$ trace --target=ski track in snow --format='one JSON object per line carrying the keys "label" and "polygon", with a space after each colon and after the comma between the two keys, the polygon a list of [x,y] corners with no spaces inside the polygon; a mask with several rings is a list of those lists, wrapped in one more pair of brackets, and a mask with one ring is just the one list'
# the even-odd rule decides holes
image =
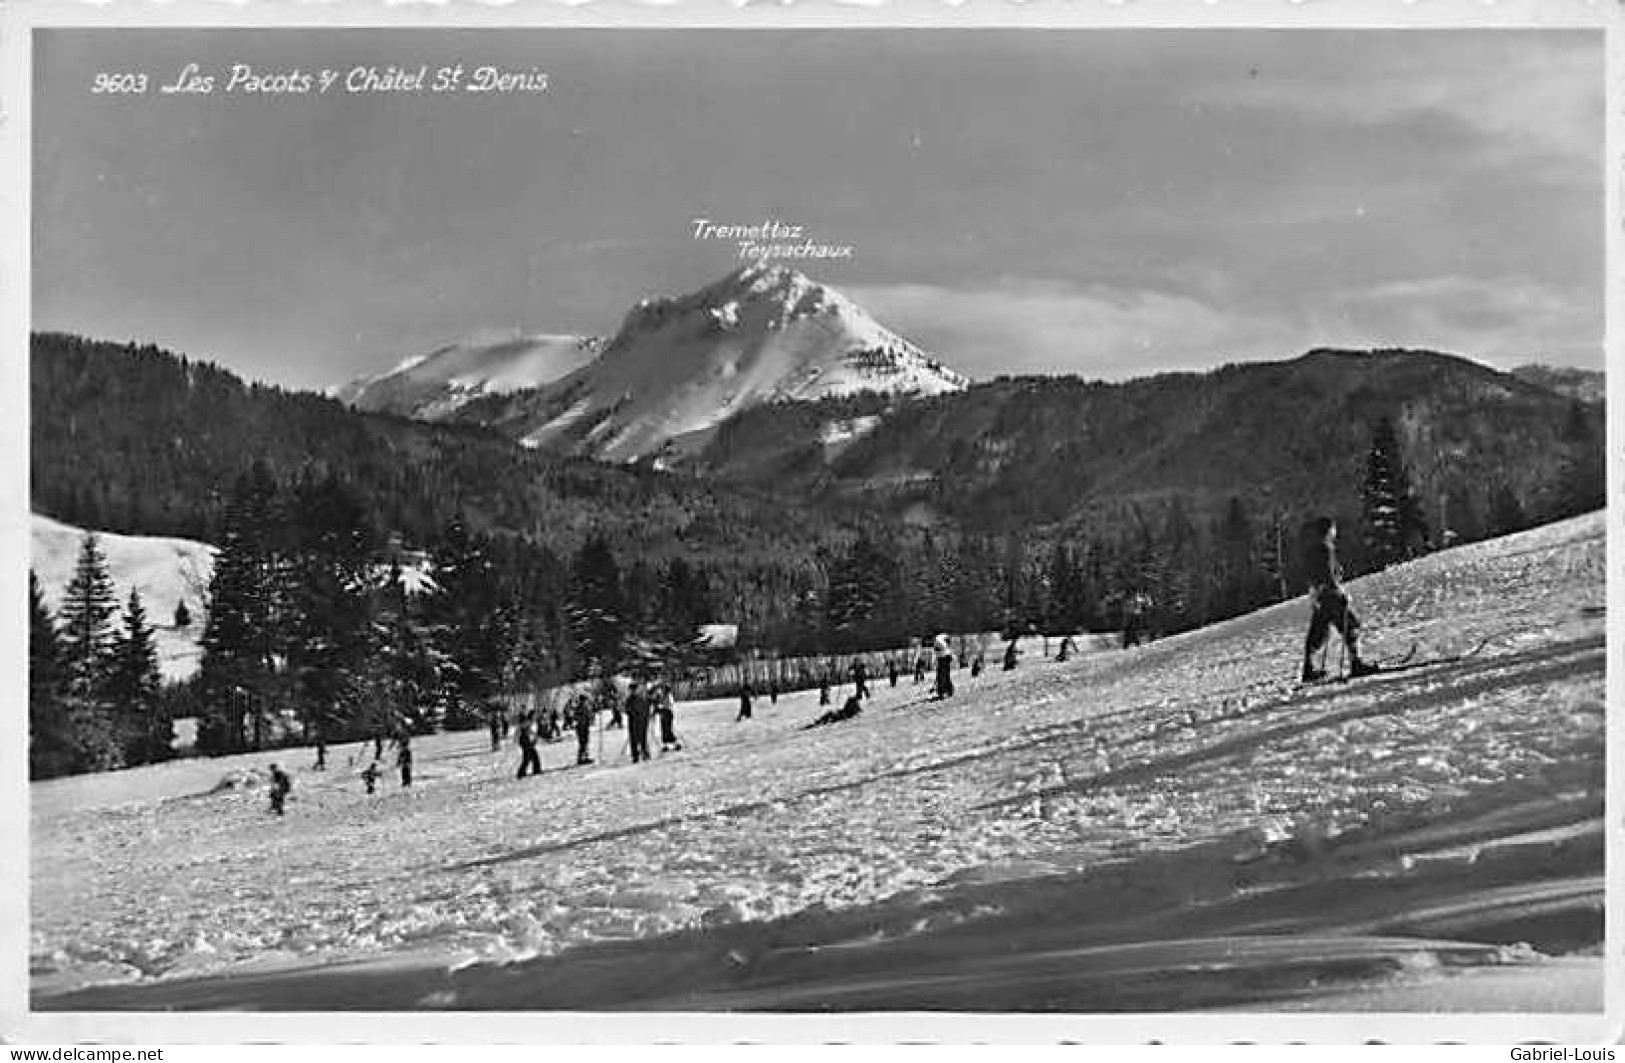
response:
{"label": "ski track in snow", "polygon": [[[821,711],[814,691],[756,700],[754,720],[735,724],[733,700],[680,705],[676,722],[687,749],[635,767],[624,756],[622,731],[604,731],[600,763],[575,768],[573,740],[543,747],[544,775],[517,782],[514,746],[492,753],[484,731],[416,739],[417,786],[403,791],[388,772],[376,797],[363,794],[357,745],[330,747],[328,772],[316,773],[304,748],[33,784],[31,969],[36,991],[431,950],[449,967],[557,954],[574,946],[917,897],[923,906],[961,885],[1072,871],[1239,835],[1284,837],[1304,818],[1330,833],[1500,792],[1602,790],[1604,529],[1601,514],[1447,552],[1350,586],[1376,657],[1419,643],[1423,660],[1489,644],[1472,660],[1295,693],[1291,688],[1308,611],[1303,599],[1133,650],[1084,654],[1063,665],[1032,654],[1013,672],[956,673],[959,696],[939,704],[903,675],[893,690],[881,680],[859,720],[808,731],[798,729]],[[297,781],[286,818],[268,816],[263,788],[211,790],[223,777],[275,761],[291,767]]]}

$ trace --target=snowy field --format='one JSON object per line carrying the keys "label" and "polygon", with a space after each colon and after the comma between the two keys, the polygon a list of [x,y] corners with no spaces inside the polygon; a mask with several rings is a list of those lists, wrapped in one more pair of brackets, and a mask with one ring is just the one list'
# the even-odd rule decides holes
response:
{"label": "snowy field", "polygon": [[[330,749],[330,771],[314,773],[309,749],[175,764],[32,784],[31,982],[36,1009],[458,1009],[1121,1010],[1243,1007],[1405,1010],[1594,1011],[1602,1008],[1604,713],[1604,519],[1598,515],[1447,552],[1351,585],[1374,654],[1443,658],[1484,646],[1471,658],[1340,685],[1293,689],[1308,608],[1303,600],[1122,653],[1084,654],[1064,664],[1029,654],[1014,672],[955,673],[960,696],[937,704],[905,676],[850,723],[800,731],[820,711],[814,691],[756,701],[755,719],[735,724],[733,702],[681,704],[676,721],[687,749],[632,766],[619,731],[605,732],[598,764],[573,767],[573,742],[543,747],[544,774],[517,782],[517,749],[491,752],[484,732],[417,739],[417,785],[364,795],[355,746]],[[263,788],[216,788],[223,779],[275,761],[292,768],[296,785],[286,818],[268,816]]]}

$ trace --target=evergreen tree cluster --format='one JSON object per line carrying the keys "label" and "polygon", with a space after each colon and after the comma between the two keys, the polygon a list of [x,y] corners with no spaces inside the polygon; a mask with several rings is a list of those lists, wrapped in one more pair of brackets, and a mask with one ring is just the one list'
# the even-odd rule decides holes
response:
{"label": "evergreen tree cluster", "polygon": [[139,592],[133,588],[121,611],[97,536],[88,533],[83,539],[73,574],[56,615],[49,610],[37,576],[30,570],[29,717],[29,777],[46,778],[72,773],[110,769],[162,760],[171,756],[172,726],[164,700],[152,630]]}
{"label": "evergreen tree cluster", "polygon": [[639,640],[690,641],[697,626],[713,618],[706,568],[678,556],[656,567],[641,558],[623,570],[606,538],[591,534],[568,560],[528,538],[477,533],[458,514],[423,548],[413,548],[381,530],[352,487],[331,475],[280,485],[264,463],[257,462],[236,480],[229,497],[210,593],[193,701],[200,707],[199,748],[208,753],[240,752],[290,741],[340,741],[483,726],[504,695],[622,669]]}

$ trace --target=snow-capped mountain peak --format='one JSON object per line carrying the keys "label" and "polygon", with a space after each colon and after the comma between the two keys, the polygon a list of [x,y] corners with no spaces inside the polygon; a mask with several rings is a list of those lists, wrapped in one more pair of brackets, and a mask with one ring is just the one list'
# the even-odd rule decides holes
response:
{"label": "snow-capped mountain peak", "polygon": [[531,445],[580,451],[626,461],[657,452],[673,439],[708,429],[743,408],[765,402],[809,399],[871,391],[903,395],[927,395],[962,389],[970,382],[875,320],[845,295],[792,269],[751,263],[705,287],[684,295],[641,299],[628,313],[598,360],[548,387],[507,427]]}

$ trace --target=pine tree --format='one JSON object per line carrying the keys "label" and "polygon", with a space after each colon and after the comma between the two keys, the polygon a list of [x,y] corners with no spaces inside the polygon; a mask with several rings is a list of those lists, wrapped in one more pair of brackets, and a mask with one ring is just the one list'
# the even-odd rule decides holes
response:
{"label": "pine tree", "polygon": [[173,727],[165,712],[161,696],[161,679],[153,636],[139,592],[133,587],[125,609],[123,629],[114,647],[113,664],[108,686],[108,695],[118,719],[127,763],[140,764],[168,759],[172,753]]}
{"label": "pine tree", "polygon": [[30,778],[48,778],[68,773],[75,769],[76,759],[65,696],[66,679],[59,637],[36,575],[31,569],[29,575],[30,615],[29,702],[29,762]]}
{"label": "pine tree", "polygon": [[1490,536],[1497,537],[1525,529],[1529,524],[1525,509],[1510,485],[1503,480],[1497,482],[1491,491],[1488,506],[1487,529]]}
{"label": "pine tree", "polygon": [[108,667],[114,634],[111,621],[116,611],[114,589],[97,535],[87,532],[82,539],[74,574],[64,593],[61,611],[64,660],[71,692],[78,698],[94,698],[100,690]]}
{"label": "pine tree", "polygon": [[626,622],[619,569],[609,543],[600,535],[594,534],[584,542],[576,557],[572,572],[570,599],[571,628],[582,659],[598,666],[602,674],[612,674],[620,659],[628,633]]}
{"label": "pine tree", "polygon": [[330,476],[318,481],[306,481],[295,488],[287,531],[288,585],[278,625],[294,694],[308,740],[355,735],[367,701],[367,678],[377,650],[371,613],[380,576],[375,556],[376,536],[358,498],[343,483]]}
{"label": "pine tree", "polygon": [[199,722],[198,749],[208,753],[238,752],[263,745],[279,693],[278,653],[282,644],[276,626],[281,604],[281,567],[272,545],[277,523],[275,504],[276,488],[267,468],[258,462],[235,482],[218,540],[220,545],[210,583],[208,616],[203,635],[198,687],[205,711]]}
{"label": "pine tree", "polygon": [[829,589],[826,604],[826,619],[830,632],[832,648],[841,651],[855,650],[873,642],[883,619],[882,610],[888,591],[896,582],[894,559],[866,534],[860,533],[848,548],[834,558],[829,573]]}
{"label": "pine tree", "polygon": [[88,532],[83,538],[74,574],[64,593],[61,614],[66,685],[65,696],[71,743],[74,750],[74,771],[98,771],[120,767],[123,763],[122,736],[106,695],[113,657],[115,633],[111,620],[117,609],[113,586],[97,536]]}
{"label": "pine tree", "polygon": [[1603,450],[1584,404],[1577,401],[1571,406],[1561,437],[1564,453],[1551,493],[1548,509],[1551,519],[1563,519],[1602,508],[1606,503],[1606,486]]}
{"label": "pine tree", "polygon": [[1409,473],[1391,420],[1384,416],[1373,427],[1371,448],[1368,453],[1363,495],[1364,541],[1368,564],[1379,570],[1422,553],[1426,548],[1428,535],[1419,504],[1411,488]]}
{"label": "pine tree", "polygon": [[490,700],[500,687],[504,659],[510,636],[502,607],[502,594],[488,543],[469,531],[460,514],[448,524],[433,552],[434,573],[439,590],[430,603],[429,617],[438,663],[435,670],[441,682],[442,718],[448,729],[463,729],[483,726]]}

